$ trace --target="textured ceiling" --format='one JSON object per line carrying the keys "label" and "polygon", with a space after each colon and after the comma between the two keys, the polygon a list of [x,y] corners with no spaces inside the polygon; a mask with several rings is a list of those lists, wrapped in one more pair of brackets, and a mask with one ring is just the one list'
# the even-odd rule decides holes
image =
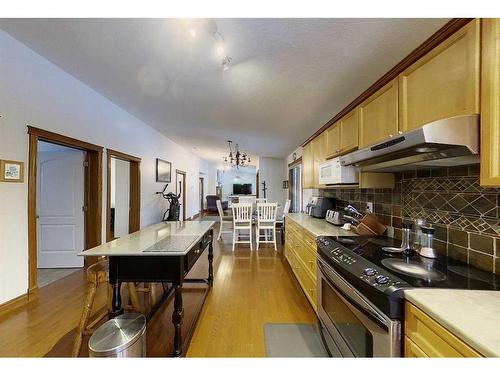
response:
{"label": "textured ceiling", "polygon": [[[231,139],[253,155],[273,157],[284,157],[377,79],[444,24],[448,19],[225,19],[203,20],[154,19],[0,19],[0,28],[106,97],[177,142],[186,145],[202,157],[219,161],[227,148],[226,140]],[[223,35],[225,49],[233,59],[230,69],[223,73],[220,58],[216,52],[217,43],[212,33],[216,30]],[[197,30],[195,38],[189,33],[191,29]]]}

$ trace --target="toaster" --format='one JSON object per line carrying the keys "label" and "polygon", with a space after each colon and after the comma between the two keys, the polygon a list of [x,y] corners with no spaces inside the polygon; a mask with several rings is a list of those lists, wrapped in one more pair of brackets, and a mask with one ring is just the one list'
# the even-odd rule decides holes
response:
{"label": "toaster", "polygon": [[339,211],[333,210],[328,210],[326,214],[325,220],[330,223],[337,226],[342,226],[345,222],[343,218],[343,213]]}

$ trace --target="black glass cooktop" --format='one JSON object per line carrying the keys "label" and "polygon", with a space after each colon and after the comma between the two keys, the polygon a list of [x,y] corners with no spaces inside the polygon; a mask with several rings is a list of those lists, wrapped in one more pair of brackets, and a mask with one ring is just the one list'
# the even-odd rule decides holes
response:
{"label": "black glass cooktop", "polygon": [[429,287],[463,289],[492,290],[500,290],[500,277],[447,257],[441,257],[437,259],[424,258],[417,254],[407,256],[401,253],[388,253],[382,250],[383,246],[400,247],[401,241],[386,237],[360,236],[358,237],[324,237],[334,241],[370,262],[402,280],[414,287]]}

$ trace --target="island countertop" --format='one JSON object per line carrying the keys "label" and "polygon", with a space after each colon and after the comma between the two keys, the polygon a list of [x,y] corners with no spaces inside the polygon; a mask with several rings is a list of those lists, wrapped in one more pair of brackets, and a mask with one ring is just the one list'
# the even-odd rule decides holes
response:
{"label": "island countertop", "polygon": [[299,225],[316,237],[321,236],[357,236],[357,234],[351,231],[345,230],[339,227],[329,223],[323,219],[313,218],[312,216],[302,213],[287,213],[285,218],[292,220]]}
{"label": "island countertop", "polygon": [[83,256],[175,256],[187,254],[198,242],[214,225],[216,221],[186,221],[184,222],[164,222],[152,225],[133,233],[114,240],[77,254]]}
{"label": "island countertop", "polygon": [[459,290],[441,289],[428,289],[420,288],[405,290],[405,298],[423,311],[482,355],[488,357],[500,357],[500,314],[500,291]]}

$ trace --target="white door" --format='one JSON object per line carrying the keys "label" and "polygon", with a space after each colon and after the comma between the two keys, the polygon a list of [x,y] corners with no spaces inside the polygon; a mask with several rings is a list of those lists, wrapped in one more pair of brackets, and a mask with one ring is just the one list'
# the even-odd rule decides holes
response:
{"label": "white door", "polygon": [[84,168],[85,152],[78,150],[67,149],[63,151],[47,151],[38,153],[37,203],[38,209],[38,268],[60,268],[83,267],[84,263],[83,257],[76,255],[84,249]]}
{"label": "white door", "polygon": [[181,194],[179,198],[180,210],[179,218],[180,222],[185,220],[184,216],[184,212],[183,199],[185,192],[185,186],[184,181],[185,175],[181,173],[176,172],[176,195],[178,195],[180,191]]}

